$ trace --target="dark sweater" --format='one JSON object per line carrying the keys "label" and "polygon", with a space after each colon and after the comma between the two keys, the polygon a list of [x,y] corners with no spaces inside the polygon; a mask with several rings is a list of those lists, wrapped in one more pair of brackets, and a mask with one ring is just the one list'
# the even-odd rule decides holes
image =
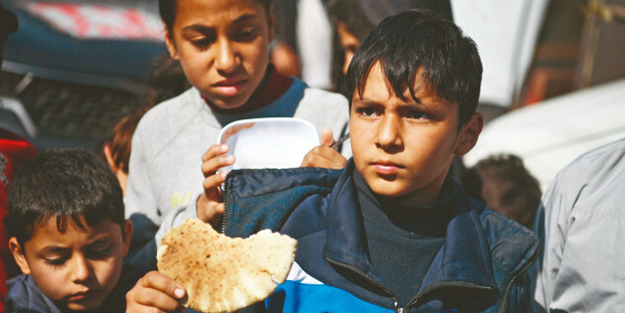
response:
{"label": "dark sweater", "polygon": [[354,171],[353,178],[358,194],[358,199],[361,209],[367,238],[369,253],[375,271],[384,286],[393,293],[402,307],[415,297],[419,291],[424,278],[433,260],[445,241],[445,232],[450,217],[451,207],[455,194],[444,187],[440,200],[430,206],[404,206],[398,204],[391,199],[375,196],[358,171]]}

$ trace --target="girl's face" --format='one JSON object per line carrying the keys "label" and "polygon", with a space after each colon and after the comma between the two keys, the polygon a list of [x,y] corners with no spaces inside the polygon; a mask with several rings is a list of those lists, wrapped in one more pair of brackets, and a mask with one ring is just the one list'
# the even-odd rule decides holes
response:
{"label": "girl's face", "polygon": [[244,105],[262,82],[268,63],[268,47],[273,38],[273,15],[268,15],[263,5],[257,0],[178,0],[177,13],[171,32],[166,29],[166,43],[171,56],[180,62],[187,78],[207,99],[220,108],[229,109],[240,107]]}

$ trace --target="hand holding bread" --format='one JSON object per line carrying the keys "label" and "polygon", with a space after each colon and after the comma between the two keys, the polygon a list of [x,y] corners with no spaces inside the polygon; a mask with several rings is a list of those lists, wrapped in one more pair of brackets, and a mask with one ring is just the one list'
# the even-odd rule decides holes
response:
{"label": "hand holding bread", "polygon": [[209,225],[197,219],[188,219],[181,225],[170,230],[162,240],[158,253],[158,270],[183,286],[187,294],[188,302],[184,305],[202,312],[232,312],[267,298],[277,287],[276,283],[281,283],[285,281],[294,259],[297,241],[287,236],[264,230],[246,239],[228,237],[218,233]]}

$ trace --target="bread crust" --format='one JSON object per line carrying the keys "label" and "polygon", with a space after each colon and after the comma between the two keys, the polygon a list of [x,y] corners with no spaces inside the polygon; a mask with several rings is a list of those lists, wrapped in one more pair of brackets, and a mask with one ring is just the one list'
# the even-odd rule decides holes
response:
{"label": "bread crust", "polygon": [[209,225],[197,219],[187,219],[183,224],[168,231],[158,249],[158,271],[167,275],[183,285],[188,295],[188,301],[185,306],[201,312],[232,312],[263,300],[276,290],[277,284],[285,281],[295,257],[297,241],[287,236],[264,230],[246,239],[228,237],[218,233]]}

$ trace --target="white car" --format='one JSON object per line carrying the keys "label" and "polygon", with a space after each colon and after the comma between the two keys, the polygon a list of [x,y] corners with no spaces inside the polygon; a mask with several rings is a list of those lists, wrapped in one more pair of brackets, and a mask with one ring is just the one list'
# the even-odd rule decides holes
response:
{"label": "white car", "polygon": [[462,159],[467,167],[475,165],[478,161],[491,155],[505,153],[514,154],[522,158],[527,169],[536,177],[544,191],[559,170],[582,154],[594,148],[625,137],[625,78],[547,100],[530,106],[518,109],[494,119],[484,128],[475,148]]}

